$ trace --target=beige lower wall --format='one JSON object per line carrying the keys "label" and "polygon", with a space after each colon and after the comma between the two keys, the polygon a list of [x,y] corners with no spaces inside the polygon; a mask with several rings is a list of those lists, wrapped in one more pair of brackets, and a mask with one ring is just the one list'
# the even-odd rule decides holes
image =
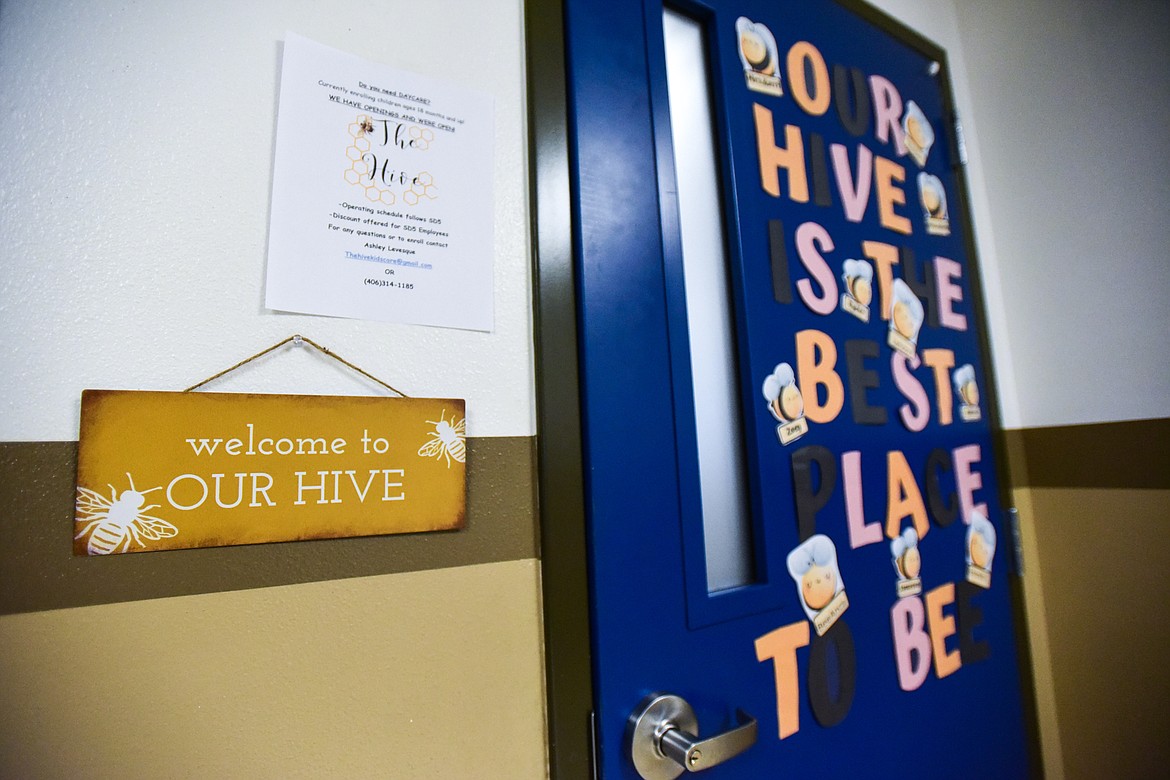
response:
{"label": "beige lower wall", "polygon": [[1037,517],[1032,505],[1032,490],[1024,488],[1013,490],[1013,502],[1019,513],[1024,566],[1024,603],[1030,647],[1040,753],[1045,777],[1049,780],[1058,780],[1064,776],[1062,751],[1052,672],[1051,655],[1044,584],[1037,535]]}
{"label": "beige lower wall", "polygon": [[538,561],[528,560],[13,615],[0,617],[0,688],[5,724],[0,730],[0,776],[28,778],[288,777],[541,778],[546,776],[542,642]]}
{"label": "beige lower wall", "polygon": [[1170,562],[1170,490],[1075,488],[1024,488],[1014,492],[1021,515],[1025,548],[1027,608],[1032,644],[1043,754],[1047,778],[1142,778],[1163,776],[1170,763],[1170,704],[1170,666],[1165,661],[1170,645],[1170,612],[1165,595]]}

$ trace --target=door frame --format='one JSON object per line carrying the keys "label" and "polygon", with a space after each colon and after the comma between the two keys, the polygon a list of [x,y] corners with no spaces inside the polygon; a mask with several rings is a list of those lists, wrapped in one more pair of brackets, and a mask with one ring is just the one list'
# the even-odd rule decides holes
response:
{"label": "door frame", "polygon": [[[535,367],[537,503],[543,608],[548,764],[551,778],[596,778],[594,714],[586,507],[585,503],[578,350],[576,263],[573,250],[564,6],[565,0],[525,0],[524,35],[528,93],[530,234],[533,277],[533,342]],[[1017,567],[1009,581],[1031,776],[1043,777],[1031,650],[1024,607],[1022,572]],[[840,5],[941,64],[944,109],[953,120],[947,143],[961,143],[953,129],[958,126],[951,78],[945,50],[885,12],[859,0],[833,0]],[[1013,507],[1006,445],[988,329],[985,325],[978,332],[989,387],[985,388],[1001,507]],[[986,318],[983,273],[974,238],[974,224],[965,162],[955,170],[957,188],[954,211],[970,228],[965,233],[973,308]]]}
{"label": "door frame", "polygon": [[537,504],[543,609],[548,763],[551,779],[596,777],[593,725],[592,638],[589,614],[588,556],[582,448],[576,290],[570,186],[571,176],[568,141],[567,82],[563,0],[525,0],[525,49],[528,93],[530,238],[533,279],[533,326],[536,396],[536,438]]}

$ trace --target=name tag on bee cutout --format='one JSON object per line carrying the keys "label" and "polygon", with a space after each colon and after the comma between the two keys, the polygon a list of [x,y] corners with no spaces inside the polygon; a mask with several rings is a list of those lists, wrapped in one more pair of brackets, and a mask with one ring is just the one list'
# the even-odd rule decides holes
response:
{"label": "name tag on bee cutout", "polygon": [[463,529],[466,507],[465,401],[461,399],[440,399],[86,390],[82,394],[74,543],[75,556]]}

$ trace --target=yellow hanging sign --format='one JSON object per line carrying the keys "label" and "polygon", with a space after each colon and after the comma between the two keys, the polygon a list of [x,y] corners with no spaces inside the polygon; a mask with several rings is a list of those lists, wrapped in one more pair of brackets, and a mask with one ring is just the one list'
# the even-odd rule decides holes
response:
{"label": "yellow hanging sign", "polygon": [[460,399],[441,399],[87,390],[82,395],[74,550],[75,556],[460,529],[465,523],[465,402]]}

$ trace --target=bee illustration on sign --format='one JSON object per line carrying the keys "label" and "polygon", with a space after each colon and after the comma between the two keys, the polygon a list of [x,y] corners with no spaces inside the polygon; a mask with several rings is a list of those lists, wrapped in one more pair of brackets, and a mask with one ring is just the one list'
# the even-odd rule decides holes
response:
{"label": "bee illustration on sign", "polygon": [[157,487],[142,491],[136,489],[131,475],[126,473],[130,488],[119,495],[113,485],[108,485],[111,491],[109,499],[96,491],[79,486],[76,504],[77,514],[76,523],[85,523],[74,539],[80,539],[87,534],[86,549],[88,555],[101,555],[127,552],[132,541],[142,548],[147,547],[143,539],[153,541],[173,537],[178,533],[178,528],[165,520],[145,514],[160,505],[145,505],[145,494],[162,489]]}
{"label": "bee illustration on sign", "polygon": [[804,416],[803,396],[796,384],[793,370],[788,363],[780,363],[764,381],[762,391],[770,412],[780,424],[775,431],[781,444],[786,445],[799,438],[808,431],[808,424]]}
{"label": "bee illustration on sign", "polygon": [[436,422],[428,420],[427,423],[434,426],[435,430],[428,433],[429,440],[419,448],[418,455],[424,457],[445,458],[449,469],[453,459],[461,463],[465,462],[466,451],[465,436],[465,418],[456,422],[454,412],[450,421],[445,419],[445,409],[440,413],[440,420]]}
{"label": "bee illustration on sign", "polygon": [[848,599],[845,593],[843,580],[839,571],[835,546],[830,538],[822,534],[815,534],[791,551],[787,558],[787,568],[797,587],[801,604],[807,616],[813,624],[818,636],[822,636],[848,608]]}

